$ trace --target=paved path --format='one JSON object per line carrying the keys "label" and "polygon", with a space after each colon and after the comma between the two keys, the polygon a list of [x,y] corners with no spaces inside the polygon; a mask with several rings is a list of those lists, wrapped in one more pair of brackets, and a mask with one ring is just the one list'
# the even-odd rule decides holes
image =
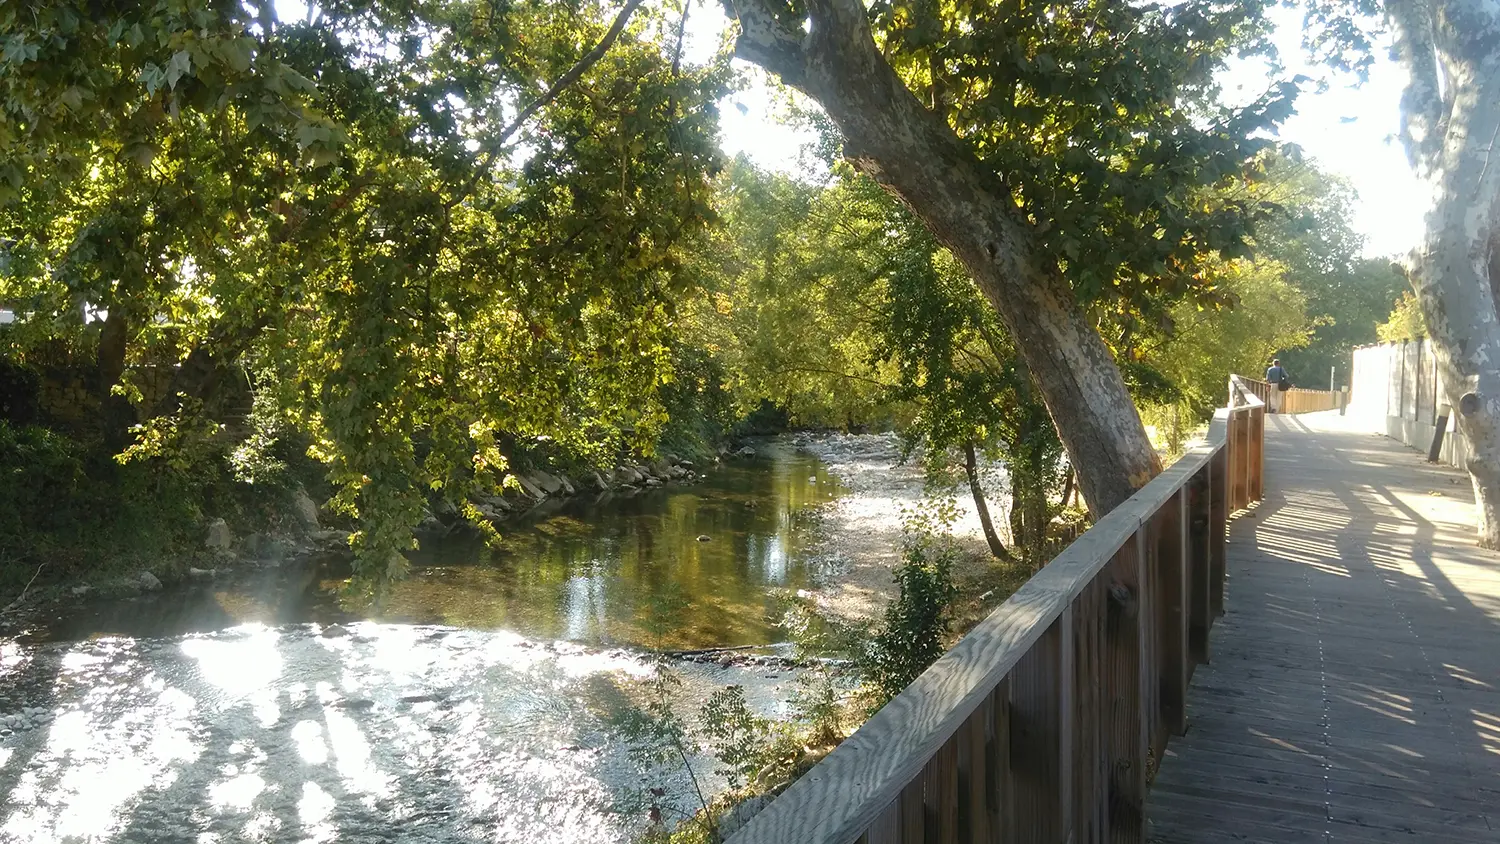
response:
{"label": "paved path", "polygon": [[1266,417],[1266,499],[1232,524],[1228,560],[1227,614],[1213,630],[1211,663],[1196,672],[1189,697],[1190,731],[1171,743],[1150,797],[1151,841],[1167,844],[1346,842],[1500,842],[1500,555],[1476,549],[1471,534],[1472,490],[1462,473],[1428,465],[1418,453],[1382,436],[1347,431],[1337,414]]}

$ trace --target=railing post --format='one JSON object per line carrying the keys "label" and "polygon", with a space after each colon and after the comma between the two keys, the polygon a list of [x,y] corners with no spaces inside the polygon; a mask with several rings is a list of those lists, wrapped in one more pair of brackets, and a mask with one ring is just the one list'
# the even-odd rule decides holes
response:
{"label": "railing post", "polygon": [[1252,456],[1251,449],[1252,410],[1246,407],[1241,414],[1236,454],[1239,459],[1237,470],[1237,510],[1247,508],[1251,502],[1250,493]]}
{"label": "railing post", "polygon": [[1105,661],[1108,614],[1110,610],[1110,579],[1107,575],[1094,577],[1073,602],[1074,640],[1074,673],[1071,741],[1072,761],[1071,793],[1073,804],[1070,840],[1077,842],[1103,841],[1108,834],[1110,780],[1108,744],[1109,707],[1107,702]]}
{"label": "railing post", "polygon": [[959,840],[967,842],[988,842],[1002,839],[1004,818],[1011,812],[1009,763],[1010,758],[1009,679],[1004,679],[960,730],[958,741],[958,787],[960,798],[958,821]]}
{"label": "railing post", "polygon": [[1263,499],[1263,456],[1265,409],[1259,406],[1250,411],[1250,430],[1248,435],[1250,440],[1249,456],[1250,470],[1249,501],[1258,502]]}
{"label": "railing post", "polygon": [[1187,538],[1186,497],[1181,489],[1164,504],[1157,517],[1161,528],[1158,544],[1156,581],[1159,585],[1160,603],[1158,607],[1161,634],[1158,653],[1159,701],[1162,725],[1173,735],[1181,735],[1186,731],[1187,652]]}
{"label": "railing post", "polygon": [[1212,616],[1216,618],[1224,614],[1224,599],[1226,572],[1228,497],[1229,489],[1229,451],[1227,441],[1225,446],[1216,451],[1209,462],[1210,484],[1210,578],[1209,593]]}
{"label": "railing post", "polygon": [[1209,635],[1213,614],[1210,598],[1211,582],[1211,524],[1211,469],[1208,463],[1193,476],[1186,488],[1188,493],[1189,544],[1187,556],[1189,567],[1187,581],[1189,588],[1188,648],[1189,654],[1188,671],[1190,679],[1194,665],[1209,662]]}
{"label": "railing post", "polygon": [[1011,671],[1010,706],[1011,744],[1010,764],[1013,777],[1013,802],[1010,808],[1008,841],[1047,844],[1065,841],[1071,805],[1071,749],[1067,736],[1070,731],[1073,641],[1072,608],[1063,612]]}
{"label": "railing post", "polygon": [[1148,719],[1150,711],[1145,704],[1145,692],[1152,678],[1148,646],[1153,632],[1142,576],[1144,539],[1149,530],[1144,526],[1122,547],[1110,564],[1106,638],[1106,669],[1104,677],[1108,724],[1106,747],[1109,782],[1109,841],[1121,844],[1136,844],[1145,840],[1146,767],[1150,752]]}

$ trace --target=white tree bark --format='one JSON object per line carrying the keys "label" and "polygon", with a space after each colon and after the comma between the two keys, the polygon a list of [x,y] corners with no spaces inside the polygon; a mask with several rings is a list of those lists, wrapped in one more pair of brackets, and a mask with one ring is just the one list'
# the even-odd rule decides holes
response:
{"label": "white tree bark", "polygon": [[1412,78],[1403,100],[1403,138],[1415,169],[1433,191],[1424,240],[1409,258],[1408,275],[1423,311],[1451,406],[1472,451],[1467,466],[1475,490],[1479,541],[1488,548],[1500,547],[1500,312],[1497,214],[1500,210],[1500,160],[1491,155],[1500,136],[1500,0],[1389,0],[1387,9],[1398,35],[1398,53]]}
{"label": "white tree bark", "polygon": [[1095,516],[1111,510],[1161,470],[1160,464],[1117,367],[1097,331],[1080,308],[1066,281],[1035,252],[1030,224],[1019,216],[1011,191],[936,114],[922,105],[878,51],[861,0],[807,0],[807,20],[798,20],[781,0],[726,0],[741,24],[736,54],[765,68],[820,103],[843,134],[846,158],[906,204],[965,265],[1010,332],[1045,401],[1073,466],[1078,466],[1082,495]]}

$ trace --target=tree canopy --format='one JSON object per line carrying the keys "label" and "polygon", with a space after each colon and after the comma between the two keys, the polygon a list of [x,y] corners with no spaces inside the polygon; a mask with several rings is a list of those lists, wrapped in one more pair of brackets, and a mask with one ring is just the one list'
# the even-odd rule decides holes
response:
{"label": "tree canopy", "polygon": [[[727,54],[700,65],[682,61],[685,9],[640,3],[326,2],[284,21],[272,3],[177,0],[103,5],[73,1],[11,4],[0,12],[0,301],[21,317],[0,336],[7,360],[22,366],[85,361],[94,368],[101,430],[123,460],[151,461],[221,437],[226,386],[246,382],[255,399],[235,465],[294,430],[326,470],[337,508],[359,523],[353,542],[367,583],[399,575],[424,500],[438,494],[463,505],[474,491],[511,483],[512,459],[533,445],[601,465],[628,451],[645,454],[686,429],[720,430],[768,403],[800,425],[898,425],[936,461],[977,446],[1054,486],[1063,475],[1062,446],[1096,509],[1107,509],[1157,469],[1134,402],[1211,406],[1224,370],[1314,340],[1308,354],[1336,355],[1389,309],[1388,278],[1358,260],[1345,189],[1278,153],[1266,135],[1292,109],[1296,82],[1276,82],[1248,108],[1219,106],[1213,76],[1228,56],[1263,45],[1263,5],[1198,2],[1162,7],[1080,1],[1059,5],[812,2],[806,8],[761,0],[731,3],[741,29],[737,50],[816,99],[833,176],[825,184],[720,161],[716,105],[735,82]],[[165,395],[148,399],[136,377],[149,364],[174,373]]]}
{"label": "tree canopy", "polygon": [[[661,426],[656,390],[667,367],[666,332],[685,281],[681,244],[712,222],[709,178],[718,166],[714,104],[728,82],[724,65],[681,67],[673,22],[593,4],[325,3],[306,21],[278,21],[270,4],[163,1],[97,9],[85,3],[11,4],[0,15],[9,34],[0,60],[4,202],[0,225],[7,259],[0,297],[18,306],[29,328],[15,336],[97,346],[108,390],[127,361],[184,361],[169,406],[136,409],[145,427],[136,451],[147,456],[185,432],[178,398],[205,399],[225,366],[245,366],[285,420],[306,430],[339,491],[335,503],[361,520],[355,543],[370,574],[396,573],[425,489],[467,484],[507,468],[499,437],[551,437],[583,452],[614,449]],[[84,323],[83,302],[108,314],[102,326]]]}

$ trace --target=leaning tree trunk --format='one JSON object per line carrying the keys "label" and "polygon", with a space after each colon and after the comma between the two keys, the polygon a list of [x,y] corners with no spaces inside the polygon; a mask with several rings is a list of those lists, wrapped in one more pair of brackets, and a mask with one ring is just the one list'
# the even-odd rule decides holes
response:
{"label": "leaning tree trunk", "polygon": [[996,532],[986,501],[980,480],[975,444],[971,441],[964,444],[965,470],[968,482],[982,530],[991,553],[996,558],[1008,561],[1013,559]]}
{"label": "leaning tree trunk", "polygon": [[1030,225],[1019,217],[1013,195],[939,117],[920,103],[878,51],[861,0],[808,0],[809,29],[805,32],[777,18],[771,0],[730,0],[741,24],[736,54],[765,68],[819,102],[843,134],[845,157],[906,204],[964,265],[1000,316],[1041,392],[1072,464],[1079,467],[1082,495],[1096,517],[1114,508],[1159,471],[1161,466],[1114,360],[1057,269],[1037,257]]}
{"label": "leaning tree trunk", "polygon": [[1411,78],[1403,103],[1403,137],[1417,172],[1427,180],[1434,198],[1427,216],[1425,238],[1409,260],[1408,277],[1421,304],[1447,395],[1471,450],[1466,466],[1476,494],[1479,541],[1488,548],[1500,548],[1500,307],[1500,161],[1490,161],[1500,133],[1500,3],[1489,0],[1391,1],[1387,10],[1396,26],[1399,52]]}

